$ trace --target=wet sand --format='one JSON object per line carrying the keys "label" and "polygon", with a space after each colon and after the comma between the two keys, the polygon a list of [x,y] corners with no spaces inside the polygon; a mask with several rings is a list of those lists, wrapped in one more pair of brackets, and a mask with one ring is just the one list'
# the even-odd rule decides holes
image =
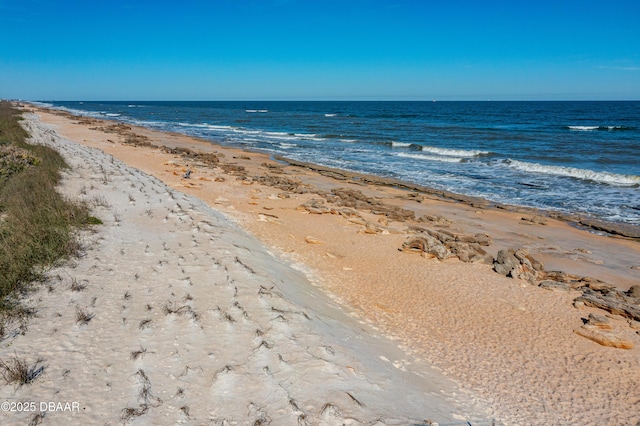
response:
{"label": "wet sand", "polygon": [[[259,153],[245,152],[178,135],[137,128],[112,127],[114,123],[37,111],[41,120],[66,139],[103,152],[181,192],[197,198],[223,213],[308,277],[318,291],[337,302],[349,317],[394,340],[407,357],[385,358],[396,371],[409,371],[425,362],[456,383],[467,404],[472,400],[484,419],[496,419],[507,424],[635,424],[639,421],[640,379],[639,335],[632,320],[594,308],[573,305],[580,290],[552,292],[520,280],[497,275],[487,263],[464,263],[454,258],[443,261],[399,250],[418,226],[463,235],[488,234],[492,243],[484,248],[493,257],[503,248],[525,248],[545,265],[546,271],[560,270],[605,281],[624,291],[640,282],[640,244],[635,240],[596,234],[533,211],[513,211],[476,201],[466,202],[386,185],[367,184],[363,179],[346,178],[331,172],[284,164]],[[627,350],[602,346],[573,332],[582,326],[590,313],[607,316],[614,332],[636,346]],[[340,188],[359,191],[378,207],[347,210],[328,194]],[[409,211],[422,220],[395,218],[375,212],[380,206]],[[184,158],[175,148],[215,154],[217,161],[206,164],[207,156]],[[174,149],[174,153],[155,148],[149,144]]]}

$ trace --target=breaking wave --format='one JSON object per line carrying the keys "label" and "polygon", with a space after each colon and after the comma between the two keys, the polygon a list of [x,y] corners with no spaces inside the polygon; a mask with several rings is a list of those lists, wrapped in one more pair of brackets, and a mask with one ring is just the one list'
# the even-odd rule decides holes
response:
{"label": "breaking wave", "polygon": [[586,126],[574,125],[572,126],[567,126],[568,129],[572,131],[605,131],[628,130],[633,130],[633,127],[621,126],[613,126],[615,125],[607,126]]}
{"label": "breaking wave", "polygon": [[447,156],[438,156],[422,154],[418,154],[406,153],[403,152],[396,154],[396,156],[421,160],[432,161],[445,162],[452,163],[456,163],[464,161],[464,159],[455,157]]}
{"label": "breaking wave", "polygon": [[505,163],[510,167],[517,170],[532,173],[539,173],[543,174],[567,177],[578,179],[591,181],[616,186],[640,186],[640,176],[632,175],[618,174],[607,172],[601,172],[562,166],[553,166],[507,159]]}
{"label": "breaking wave", "polygon": [[398,142],[392,141],[391,144],[392,147],[396,148],[407,148],[412,146],[414,144],[403,142]]}
{"label": "breaking wave", "polygon": [[420,151],[423,151],[439,155],[453,157],[476,157],[484,155],[488,155],[491,153],[488,151],[472,150],[462,150],[442,148],[435,147],[429,146],[422,146]]}

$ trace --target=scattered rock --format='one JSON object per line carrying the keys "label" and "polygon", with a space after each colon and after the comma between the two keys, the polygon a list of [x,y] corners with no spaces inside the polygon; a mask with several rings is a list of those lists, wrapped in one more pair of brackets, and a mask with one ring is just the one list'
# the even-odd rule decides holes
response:
{"label": "scattered rock", "polygon": [[581,296],[575,299],[577,301],[582,302],[587,306],[599,308],[607,311],[613,314],[637,321],[640,321],[640,306],[636,303],[632,303],[632,299],[626,298],[623,293],[616,291],[609,291],[605,294],[586,289]]}
{"label": "scattered rock", "polygon": [[452,221],[444,217],[439,215],[433,216],[427,215],[425,215],[420,217],[415,221],[420,222],[428,222],[433,224],[437,226],[444,226],[442,227],[449,226],[452,222]]}
{"label": "scattered rock", "polygon": [[324,244],[324,242],[313,237],[309,236],[308,235],[305,239],[305,241],[309,244]]}
{"label": "scattered rock", "polygon": [[347,180],[348,178],[345,174],[338,171],[320,170],[316,171],[321,175],[323,176],[332,178],[338,180]]}
{"label": "scattered rock", "polygon": [[268,175],[254,176],[253,181],[261,184],[266,185],[280,189],[285,191],[294,192],[301,192],[300,188],[301,182],[297,180],[294,180],[284,176],[278,176],[267,174]]}
{"label": "scattered rock", "polygon": [[580,281],[586,282],[588,287],[592,290],[597,291],[605,291],[614,290],[616,287],[613,285],[603,282],[599,280],[588,277],[583,277]]}
{"label": "scattered rock", "polygon": [[484,233],[478,233],[472,236],[468,235],[455,235],[456,241],[468,243],[472,243],[477,244],[481,246],[487,246],[491,245],[492,241],[491,237]]}
{"label": "scattered rock", "polygon": [[283,171],[284,165],[276,163],[269,163],[265,162],[260,165],[266,168],[271,170],[273,172],[278,173],[282,173]]}
{"label": "scattered rock", "polygon": [[358,211],[354,209],[348,208],[345,207],[338,210],[336,210],[338,214],[347,219],[354,217],[362,217]]}
{"label": "scattered rock", "polygon": [[413,226],[408,229],[416,234],[408,237],[402,246],[401,251],[416,251],[422,254],[437,258],[443,260],[452,257],[456,257],[460,260],[467,263],[486,263],[490,264],[493,260],[492,256],[482,249],[477,241],[481,241],[484,245],[489,237],[484,234],[477,234],[477,236],[470,236],[456,235],[450,232],[442,230],[437,231]]}
{"label": "scattered rock", "polygon": [[312,198],[301,205],[297,207],[297,210],[306,211],[312,214],[328,214],[333,213],[332,209],[325,205],[324,199]]}
{"label": "scattered rock", "polygon": [[572,288],[566,283],[556,281],[548,280],[544,280],[539,283],[538,286],[544,289],[557,292],[569,292]]}
{"label": "scattered rock", "polygon": [[618,235],[634,239],[640,239],[640,231],[638,227],[630,224],[615,223],[611,223],[591,218],[579,218],[577,222],[581,225],[586,226],[599,231],[603,231],[614,235]]}
{"label": "scattered rock", "polygon": [[[368,210],[374,214],[385,215],[389,220],[401,221],[412,220],[416,217],[413,211],[394,206],[384,204],[364,195],[361,191],[348,188],[334,188],[331,192],[337,205],[347,207],[364,210]],[[319,194],[324,196],[324,194]]]}
{"label": "scattered rock", "polygon": [[424,236],[409,238],[402,246],[402,251],[415,251],[437,258],[441,260],[445,259],[451,255],[451,252],[437,239],[427,234],[423,235]]}
{"label": "scattered rock", "polygon": [[222,164],[219,166],[225,173],[234,175],[239,176],[246,176],[247,173],[245,168],[242,166],[234,164],[226,163],[228,164]]}
{"label": "scattered rock", "polygon": [[587,323],[600,329],[607,330],[611,330],[612,328],[609,318],[605,317],[606,316],[590,313],[587,318]]}
{"label": "scattered rock", "polygon": [[640,299],[640,285],[634,285],[625,293],[630,297]]}
{"label": "scattered rock", "polygon": [[633,342],[619,335],[609,331],[603,331],[596,326],[590,324],[586,324],[574,330],[574,333],[591,340],[601,345],[615,348],[628,349],[632,349],[634,346]]}
{"label": "scattered rock", "polygon": [[493,261],[493,257],[483,249],[481,248],[479,244],[471,243],[456,242],[456,243],[449,246],[451,253],[459,258],[462,262],[469,263],[480,263],[491,264]]}
{"label": "scattered rock", "polygon": [[581,248],[577,248],[573,251],[585,254],[592,254],[592,252],[586,249]]}
{"label": "scattered rock", "polygon": [[263,222],[276,223],[280,223],[278,216],[274,215],[266,214],[261,214],[258,214],[259,219],[257,220]]}
{"label": "scattered rock", "polygon": [[504,276],[526,280],[530,283],[535,285],[538,280],[544,277],[544,265],[529,255],[528,251],[521,249],[516,250],[512,249],[507,249],[498,251],[497,257],[494,262],[494,271]]}
{"label": "scattered rock", "polygon": [[425,195],[418,192],[409,192],[411,193],[407,194],[405,198],[411,200],[418,202],[423,202],[425,199]]}
{"label": "scattered rock", "polygon": [[578,276],[578,275],[571,274],[561,271],[547,271],[545,274],[545,279],[559,282],[566,283],[573,289],[577,289],[589,286],[588,278]]}
{"label": "scattered rock", "polygon": [[531,217],[522,217],[521,220],[524,221],[529,224],[547,225],[547,221],[542,217],[535,215]]}

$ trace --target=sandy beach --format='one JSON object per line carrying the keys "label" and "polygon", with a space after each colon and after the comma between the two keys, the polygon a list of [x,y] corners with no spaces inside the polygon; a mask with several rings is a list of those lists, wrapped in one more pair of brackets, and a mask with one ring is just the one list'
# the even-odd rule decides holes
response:
{"label": "sandy beach", "polygon": [[[69,197],[87,200],[104,224],[84,236],[86,255],[50,273],[50,282],[27,302],[38,312],[22,334],[18,328],[0,343],[3,358],[16,354],[45,367],[41,376],[29,386],[1,388],[6,401],[78,401],[78,411],[45,413],[44,424],[309,424],[481,424],[558,425],[579,424],[634,425],[640,423],[640,324],[634,315],[640,303],[640,245],[637,239],[605,235],[535,211],[503,208],[380,184],[327,169],[317,170],[276,160],[264,154],[228,148],[184,136],[28,107],[25,124],[36,143],[47,143],[63,153],[71,167],[60,190]],[[496,274],[493,260],[505,249],[526,249],[529,257],[545,265],[529,280]],[[592,297],[616,298],[626,311],[594,308]],[[2,413],[8,424],[25,424],[38,413]],[[434,238],[448,239],[442,258],[423,247]],[[624,342],[617,347],[605,346],[584,335]],[[88,313],[89,321],[79,321],[78,313]]]}

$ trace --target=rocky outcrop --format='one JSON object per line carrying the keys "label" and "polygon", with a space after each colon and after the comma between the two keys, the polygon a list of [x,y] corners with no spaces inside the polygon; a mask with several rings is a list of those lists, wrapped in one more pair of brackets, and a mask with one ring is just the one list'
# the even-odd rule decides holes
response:
{"label": "rocky outcrop", "polygon": [[324,199],[312,198],[304,203],[297,207],[297,210],[302,211],[306,211],[312,214],[334,214],[338,212],[326,205]]}
{"label": "rocky outcrop", "polygon": [[[640,285],[635,285],[625,292],[618,290],[614,285],[589,277],[583,277],[560,271],[550,271],[543,274],[545,279],[538,284],[542,288],[554,291],[562,291],[579,290],[583,293],[574,300],[574,306],[578,308],[585,307],[594,307],[625,318],[633,322],[640,322]],[[592,334],[583,330],[581,332],[587,333]]]}
{"label": "rocky outcrop", "polygon": [[424,255],[442,260],[452,257],[456,257],[460,260],[467,263],[484,263],[491,264],[493,260],[492,256],[485,251],[481,246],[486,246],[490,244],[491,240],[489,236],[485,234],[468,235],[460,234],[455,234],[447,231],[422,228],[413,226],[408,228],[415,233],[408,237],[402,246],[401,251],[410,252],[418,252]]}
{"label": "rocky outcrop", "polygon": [[640,304],[640,285],[635,285],[631,287],[626,293],[627,296],[635,299],[639,299],[637,300]]}
{"label": "rocky outcrop", "polygon": [[601,345],[611,347],[625,349],[632,349],[634,346],[633,342],[622,335],[613,331],[613,328],[609,319],[603,316],[590,313],[584,325],[574,330],[574,333],[591,340]]}
{"label": "rocky outcrop", "polygon": [[326,205],[324,199],[312,198],[296,208],[300,211],[305,211],[311,214],[329,214],[340,215],[348,221],[349,223],[362,226],[359,232],[366,234],[397,234],[402,232],[400,230],[388,226],[388,222],[386,216],[382,216],[377,223],[368,220],[361,215],[359,211],[349,207],[339,207],[337,208]]}
{"label": "rocky outcrop", "polygon": [[572,289],[589,288],[596,291],[606,290],[615,288],[615,286],[591,277],[579,276],[574,274],[570,274],[562,271],[547,271],[545,274],[545,280],[554,281],[567,284]]}
{"label": "rocky outcrop", "polygon": [[331,195],[327,194],[320,194],[334,203],[339,206],[349,207],[363,210],[367,210],[374,214],[381,215],[385,215],[389,220],[402,221],[411,220],[415,219],[415,214],[413,211],[382,203],[372,198],[366,196],[360,191],[348,188],[336,188],[331,190]]}
{"label": "rocky outcrop", "polygon": [[301,193],[301,182],[284,176],[274,175],[266,174],[268,175],[261,175],[253,177],[253,181],[261,184],[277,188],[282,190],[291,192],[296,193]]}
{"label": "rocky outcrop", "polygon": [[568,292],[572,289],[567,283],[550,280],[542,280],[538,285],[539,287],[550,291],[561,292]]}
{"label": "rocky outcrop", "polygon": [[536,215],[532,215],[534,216],[527,217],[523,217],[520,219],[524,222],[521,223],[532,224],[543,225],[547,225],[547,219],[546,221],[543,217]]}
{"label": "rocky outcrop", "polygon": [[620,316],[636,321],[640,321],[640,306],[637,299],[628,296],[618,290],[596,291],[589,289],[585,289],[582,295],[575,299],[574,304],[582,305],[599,308]]}
{"label": "rocky outcrop", "polygon": [[452,221],[442,216],[438,215],[433,216],[431,215],[424,215],[415,220],[418,222],[429,223],[430,223],[436,226],[443,227],[447,227],[451,225]]}
{"label": "rocky outcrop", "polygon": [[544,265],[535,259],[524,249],[507,249],[499,251],[493,264],[495,272],[508,277],[522,279],[536,286],[538,280],[544,279],[545,275],[544,270]]}

